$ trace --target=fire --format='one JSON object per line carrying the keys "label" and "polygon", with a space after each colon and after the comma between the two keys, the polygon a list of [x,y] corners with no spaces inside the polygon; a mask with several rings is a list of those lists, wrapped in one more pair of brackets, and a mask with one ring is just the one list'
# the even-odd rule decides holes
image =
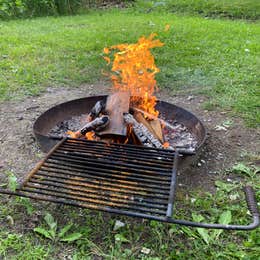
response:
{"label": "fire", "polygon": [[87,132],[85,135],[85,138],[88,140],[95,140],[95,133],[93,131],[89,131],[91,132]]}
{"label": "fire", "polygon": [[[81,135],[79,131],[75,132],[69,130],[68,132],[67,130],[67,134],[72,138],[80,138]],[[95,140],[95,133],[93,131],[89,131],[91,132],[87,132],[85,135],[85,138],[88,140]]]}
{"label": "fire", "polygon": [[170,146],[169,142],[164,142],[163,144],[163,148],[169,148]]}
{"label": "fire", "polygon": [[[139,108],[153,115],[158,116],[159,112],[155,110],[156,100],[154,93],[157,87],[156,86],[155,74],[159,72],[159,68],[155,64],[154,57],[150,50],[156,47],[160,47],[164,45],[160,40],[154,38],[157,34],[153,33],[148,37],[142,36],[135,44],[123,44],[115,45],[109,48],[104,48],[104,52],[107,56],[112,50],[118,50],[118,52],[114,53],[114,58],[112,68],[112,73],[111,80],[112,80],[114,89],[118,91],[130,91],[131,97],[132,95],[131,101],[134,105],[138,105]],[[111,60],[108,56],[103,57],[109,64]],[[142,100],[140,104],[140,96]]]}

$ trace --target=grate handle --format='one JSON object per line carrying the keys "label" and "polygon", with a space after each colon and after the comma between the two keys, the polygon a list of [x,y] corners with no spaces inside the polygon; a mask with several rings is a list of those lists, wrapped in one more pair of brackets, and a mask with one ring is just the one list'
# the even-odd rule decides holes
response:
{"label": "grate handle", "polygon": [[246,225],[237,225],[229,224],[231,225],[205,223],[195,222],[191,221],[181,220],[170,218],[167,222],[183,225],[194,227],[209,228],[215,229],[236,230],[252,230],[256,228],[260,225],[260,215],[258,210],[257,203],[254,190],[251,186],[245,186],[244,189],[247,205],[249,210],[252,215],[252,219],[250,224]]}
{"label": "grate handle", "polygon": [[257,216],[259,217],[260,213],[259,215],[259,210],[258,210],[256,197],[253,189],[251,186],[245,186],[244,189],[247,205],[250,212],[253,216]]}

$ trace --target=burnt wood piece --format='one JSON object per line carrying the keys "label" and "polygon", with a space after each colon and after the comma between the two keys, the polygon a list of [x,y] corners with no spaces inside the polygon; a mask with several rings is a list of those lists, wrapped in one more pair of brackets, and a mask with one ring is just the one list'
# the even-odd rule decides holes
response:
{"label": "burnt wood piece", "polygon": [[88,117],[92,118],[90,119],[92,120],[99,116],[99,115],[105,108],[105,102],[103,100],[99,100],[101,101],[96,102],[95,106],[92,108],[88,116]]}
{"label": "burnt wood piece", "polygon": [[157,118],[149,121],[149,125],[150,125],[155,135],[160,141],[162,143],[164,143],[164,139],[162,131],[162,129],[160,121]]}
{"label": "burnt wood piece", "polygon": [[161,143],[164,143],[164,140],[161,125],[160,121],[156,118],[155,118],[151,120],[146,120],[142,113],[137,111],[134,112],[134,117],[137,121],[138,123],[142,123],[156,138],[160,140]]}
{"label": "burnt wood piece", "polygon": [[153,134],[155,134],[153,130],[153,129],[149,123],[144,117],[142,113],[140,112],[135,111],[133,115],[137,122],[142,124]]}
{"label": "burnt wood piece", "polygon": [[74,138],[78,138],[85,135],[87,133],[94,130],[97,131],[99,131],[103,129],[107,126],[108,126],[109,122],[109,117],[107,116],[102,116],[95,119],[94,120],[87,123],[79,130],[75,132],[69,131],[67,132],[70,137]]}
{"label": "burnt wood piece", "polygon": [[86,124],[79,130],[81,134],[81,135],[85,135],[88,132],[95,130],[95,131],[99,131],[103,129],[107,126],[108,126],[109,122],[110,121],[108,116],[104,115],[100,117],[98,117],[92,121]]}
{"label": "burnt wood piece", "polygon": [[151,119],[152,119],[156,120],[155,119],[159,120],[159,121],[163,126],[167,126],[169,128],[173,130],[175,130],[175,127],[166,121],[160,118],[158,118],[155,116],[147,112],[135,107],[131,107],[131,111],[134,111],[139,112]]}
{"label": "burnt wood piece", "polygon": [[126,123],[132,125],[133,130],[135,134],[140,141],[144,146],[159,148],[163,148],[162,144],[160,142],[142,123],[138,123],[132,115],[128,113],[125,113],[124,115],[124,119]]}
{"label": "burnt wood piece", "polygon": [[104,135],[108,136],[115,135],[122,136],[126,136],[127,134],[127,129],[124,121],[123,114],[129,112],[130,94],[129,92],[117,92],[113,94],[112,94],[107,97],[107,101],[105,107],[105,112],[108,116],[109,114],[110,121],[109,125],[105,130],[98,133],[100,136],[104,136]]}

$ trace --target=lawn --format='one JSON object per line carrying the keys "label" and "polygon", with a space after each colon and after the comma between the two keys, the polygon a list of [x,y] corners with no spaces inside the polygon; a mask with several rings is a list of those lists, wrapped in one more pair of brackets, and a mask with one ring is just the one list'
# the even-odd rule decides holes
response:
{"label": "lawn", "polygon": [[[109,84],[104,74],[109,69],[102,57],[102,49],[115,44],[135,42],[142,34],[147,36],[152,32],[158,32],[158,38],[166,45],[153,50],[157,65],[161,70],[157,77],[159,87],[167,90],[173,95],[200,95],[208,97],[203,109],[228,112],[229,117],[242,117],[248,125],[256,127],[260,123],[259,110],[260,103],[259,92],[259,71],[260,35],[259,22],[249,22],[244,20],[208,19],[197,16],[184,15],[162,12],[161,6],[174,6],[168,1],[161,1],[158,7],[150,6],[150,1],[137,1],[137,5],[133,9],[123,10],[90,11],[84,15],[27,19],[0,22],[0,102],[4,103],[9,100],[23,100],[30,96],[41,95],[47,88],[64,86],[68,88],[76,88],[81,84],[103,82]],[[242,259],[258,260],[260,253],[260,234],[259,229],[249,232],[235,231],[231,232],[190,228],[144,220],[133,220],[129,218],[109,215],[71,207],[40,203],[18,198],[11,199],[1,195],[0,217],[0,258],[7,259],[116,259],[145,259],[149,260],[168,259]],[[257,200],[260,201],[260,187],[259,168],[255,166],[260,156],[246,153],[242,149],[236,165],[230,168],[223,169],[211,176],[216,193],[202,192],[201,188],[191,189],[186,194],[181,187],[178,195],[176,217],[211,222],[247,224],[249,219],[241,186],[246,183],[255,187]],[[9,185],[15,185],[16,179],[13,172],[3,173],[9,176]],[[191,10],[197,1],[193,1],[187,13],[198,13]],[[180,8],[188,1],[175,1]],[[116,225],[118,219],[126,225],[121,227]],[[170,31],[164,31],[165,24],[170,24]],[[208,1],[208,12],[212,1]],[[0,183],[1,188],[7,183]]]}
{"label": "lawn", "polygon": [[197,15],[207,17],[219,18],[221,17],[233,19],[241,19],[256,20],[260,18],[260,4],[258,0],[217,0],[219,1],[213,0],[163,0],[161,1],[137,0],[136,7],[137,5],[138,10],[154,11],[158,11],[187,14],[192,15]]}
{"label": "lawn", "polygon": [[[104,47],[119,43],[134,42],[142,35],[148,35],[152,32],[158,33],[165,46],[154,51],[157,63],[162,72],[157,75],[159,88],[167,88],[173,91],[200,92],[211,97],[210,102],[204,105],[209,109],[219,106],[225,109],[231,109],[245,118],[248,124],[255,125],[260,122],[259,112],[257,108],[259,104],[259,43],[259,23],[248,23],[244,21],[234,21],[210,20],[197,17],[183,17],[170,14],[166,14],[162,17],[160,13],[142,14],[137,14],[130,11],[110,11],[104,12],[98,11],[79,16],[54,18],[41,18],[29,20],[1,22],[0,27],[0,50],[0,100],[23,98],[27,95],[36,95],[49,86],[67,86],[74,87],[83,83],[92,83],[105,79],[101,72],[108,69],[102,57],[102,51]],[[172,26],[169,32],[164,32],[164,27],[167,23]]]}

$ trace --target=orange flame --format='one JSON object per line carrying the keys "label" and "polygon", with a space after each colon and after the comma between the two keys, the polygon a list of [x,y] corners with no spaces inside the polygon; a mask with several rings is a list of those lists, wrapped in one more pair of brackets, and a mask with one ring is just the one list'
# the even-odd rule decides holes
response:
{"label": "orange flame", "polygon": [[170,146],[169,142],[164,142],[163,145],[164,149],[165,148],[171,147]]}
{"label": "orange flame", "polygon": [[95,134],[92,130],[91,132],[87,132],[85,135],[85,138],[88,140],[95,140]]}
{"label": "orange flame", "polygon": [[[80,131],[74,132],[69,130],[68,132],[67,130],[67,134],[72,138],[79,138],[81,135]],[[95,134],[92,130],[91,132],[87,132],[85,135],[85,138],[88,140],[95,140]]]}
{"label": "orange flame", "polygon": [[[159,40],[153,40],[156,35],[154,32],[147,38],[143,36],[139,39],[137,43],[131,44],[121,44],[113,46],[109,48],[104,48],[104,52],[107,56],[111,50],[118,50],[118,52],[114,53],[114,59],[112,67],[112,72],[111,79],[115,90],[125,91],[129,91],[132,97],[131,102],[138,106],[141,109],[158,117],[159,112],[155,110],[156,100],[154,93],[156,89],[156,85],[155,74],[159,72],[159,68],[156,67],[154,57],[151,53],[150,49],[163,46],[164,44]],[[107,62],[110,63],[110,57],[104,57]],[[140,96],[142,100],[140,104]]]}

